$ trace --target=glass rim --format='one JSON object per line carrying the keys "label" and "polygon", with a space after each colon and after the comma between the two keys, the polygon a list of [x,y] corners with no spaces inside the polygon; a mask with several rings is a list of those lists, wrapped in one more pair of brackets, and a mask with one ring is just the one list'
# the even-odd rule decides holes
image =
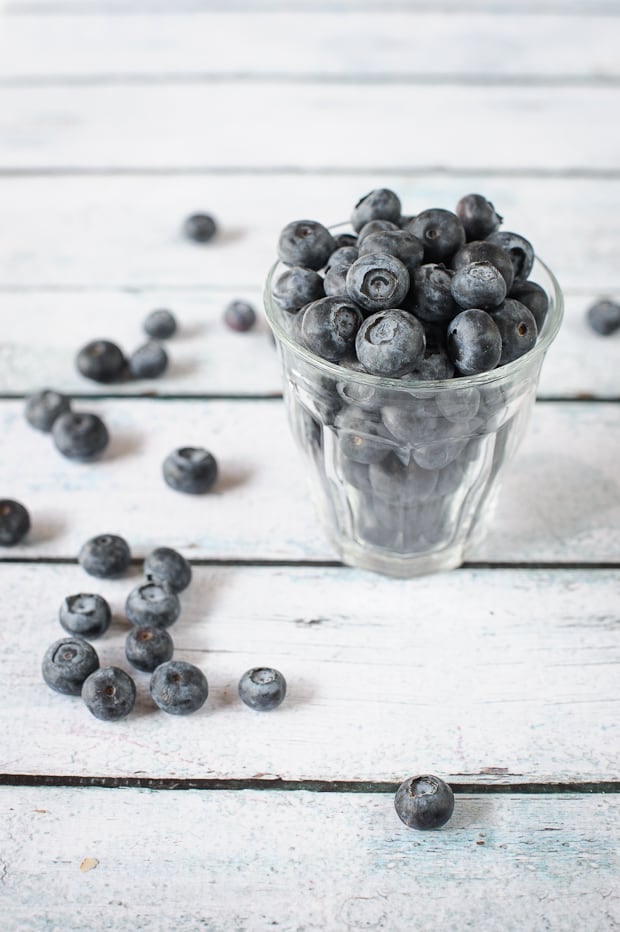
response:
{"label": "glass rim", "polygon": [[[332,378],[384,389],[434,393],[490,384],[508,379],[537,359],[542,358],[559,331],[564,312],[564,301],[559,283],[549,266],[536,254],[534,268],[540,266],[552,286],[553,295],[545,288],[550,304],[542,329],[534,346],[527,353],[507,364],[479,374],[438,380],[418,380],[406,378],[387,378],[343,367],[336,362],[331,362],[318,356],[294,340],[278,320],[278,314],[287,314],[273,303],[271,288],[276,273],[289,267],[279,259],[270,267],[265,283],[263,297],[267,320],[276,338],[289,350],[309,365]],[[340,223],[329,227],[330,231],[338,232],[351,226],[347,223]]]}

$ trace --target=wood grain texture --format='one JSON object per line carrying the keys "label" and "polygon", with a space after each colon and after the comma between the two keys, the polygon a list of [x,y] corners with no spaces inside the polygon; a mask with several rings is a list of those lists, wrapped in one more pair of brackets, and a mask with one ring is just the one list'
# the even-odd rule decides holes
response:
{"label": "wood grain texture", "polygon": [[[121,30],[113,15],[56,16],[53,29],[43,29],[39,16],[8,17],[0,34],[0,81],[38,80],[178,79],[192,75],[216,77],[306,77],[318,79],[363,76],[363,80],[407,77],[427,83],[448,78],[516,80],[605,80],[620,77],[617,49],[620,36],[620,23],[617,17],[497,15],[455,12],[452,16],[434,12],[356,12],[355,16],[334,16],[328,12],[316,13],[264,12],[247,9],[241,18],[238,12],[198,13],[191,17],[176,14],[151,17],[129,13],[123,17]],[[471,35],[476,34],[476,55],[471,54]],[[554,34],[553,51],[550,55],[550,34]]]}
{"label": "wood grain texture", "polygon": [[[555,272],[563,288],[598,294],[620,289],[620,181],[567,178],[504,177],[475,175],[393,174],[379,168],[373,173],[335,175],[294,173],[137,177],[15,177],[0,179],[0,200],[5,220],[0,229],[0,289],[29,289],[47,286],[85,288],[185,288],[260,289],[275,256],[278,233],[289,220],[310,217],[331,225],[347,218],[360,196],[375,187],[390,186],[399,193],[406,214],[434,206],[453,209],[461,195],[474,190],[486,194],[504,217],[504,229],[521,231]],[[185,217],[198,210],[211,211],[222,226],[220,237],[204,248],[187,242],[180,231]],[[11,295],[0,294],[0,306],[10,314]]]}
{"label": "wood grain texture", "polygon": [[[458,796],[453,818],[441,831],[417,833],[399,823],[390,795],[251,792],[154,792],[134,790],[21,790],[18,795],[6,788],[0,790],[3,821],[3,912],[10,927],[33,932],[44,927],[79,932],[87,927],[162,930],[231,929],[261,932],[277,928],[287,932],[373,929],[468,930],[495,927],[506,931],[558,929],[608,932],[620,923],[620,901],[617,890],[620,809],[618,797],[528,797]],[[93,869],[80,872],[86,856]]]}
{"label": "wood grain texture", "polygon": [[[548,87],[543,95],[537,87],[509,86],[423,86],[395,83],[387,90],[381,85],[301,84],[267,81],[257,84],[223,82],[152,86],[0,87],[0,132],[4,140],[0,156],[0,170],[89,167],[100,169],[137,168],[288,168],[292,166],[308,171],[326,167],[373,169],[377,165],[393,169],[415,168],[482,171],[544,169],[551,171],[616,171],[620,157],[620,129],[608,115],[620,110],[620,87]],[[291,126],[303,127],[303,146],[297,132],[291,132]],[[411,114],[410,122],[403,124],[406,114]],[[470,143],[455,145],[455,139]]]}
{"label": "wood grain texture", "polygon": [[[619,780],[620,742],[618,675],[620,652],[617,600],[620,571],[465,570],[407,581],[391,580],[344,568],[194,567],[193,583],[181,596],[182,616],[171,630],[176,658],[194,663],[204,671],[211,689],[206,705],[196,714],[180,718],[157,711],[148,693],[148,675],[137,673],[138,702],[133,713],[120,723],[102,723],[90,715],[79,699],[56,694],[43,683],[39,665],[47,646],[65,635],[56,615],[64,596],[83,591],[99,591],[110,603],[115,621],[106,635],[92,642],[103,666],[113,664],[132,672],[124,656],[125,598],[141,577],[137,566],[127,578],[111,581],[92,579],[78,565],[0,565],[0,585],[12,617],[0,634],[8,689],[0,710],[3,772],[118,777],[398,781],[411,772],[439,772],[455,783],[513,784]],[[237,684],[244,671],[259,664],[277,667],[288,681],[285,703],[270,715],[251,712],[237,698]]]}

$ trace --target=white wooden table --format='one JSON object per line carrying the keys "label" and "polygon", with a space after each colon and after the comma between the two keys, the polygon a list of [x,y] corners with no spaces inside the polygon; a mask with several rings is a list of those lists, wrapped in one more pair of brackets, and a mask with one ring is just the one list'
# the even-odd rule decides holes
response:
{"label": "white wooden table", "polygon": [[[620,926],[620,687],[620,338],[598,338],[585,326],[584,311],[595,295],[620,296],[620,5],[619,0],[456,3],[272,0],[6,0],[0,23],[0,496],[21,499],[32,513],[33,529],[24,545],[2,553],[0,576],[4,691],[0,711],[0,911],[5,929],[317,930],[608,930]],[[264,321],[254,332],[235,336],[221,324],[222,307],[235,296],[261,302],[261,285],[283,223],[305,215],[336,223],[363,192],[384,184],[400,192],[406,211],[453,205],[464,192],[481,191],[494,201],[510,228],[527,232],[564,287],[567,319],[545,365],[531,428],[506,480],[494,529],[464,568],[447,574],[400,582],[340,566],[318,528],[283,411],[277,362]],[[142,557],[156,545],[174,546],[192,560],[195,575],[173,633],[179,658],[197,663],[208,676],[211,696],[201,712],[181,720],[154,712],[142,675],[136,712],[119,724],[99,723],[79,703],[50,692],[40,678],[40,658],[49,643],[62,635],[56,612],[63,596],[89,586],[75,556],[86,538],[105,531],[126,535],[135,557],[129,577],[96,585],[116,612],[112,630],[96,644],[103,663],[123,663],[123,599],[140,577]],[[183,327],[171,344],[172,368],[160,381],[102,389],[76,375],[76,348],[97,335],[136,347],[145,313],[159,305],[172,307]],[[62,459],[23,419],[23,397],[46,384],[70,393],[80,407],[104,414],[113,439],[102,461],[84,467]],[[393,791],[402,778],[424,770],[441,774],[457,792],[454,818],[440,833],[406,830],[393,811]],[[209,447],[221,463],[218,490],[198,501],[165,488],[159,464],[171,448],[191,442]],[[279,711],[260,717],[239,704],[235,688],[242,671],[258,663],[274,664],[288,677],[289,696]],[[191,245],[179,233],[184,216],[201,208],[217,215],[223,234],[206,249]]]}

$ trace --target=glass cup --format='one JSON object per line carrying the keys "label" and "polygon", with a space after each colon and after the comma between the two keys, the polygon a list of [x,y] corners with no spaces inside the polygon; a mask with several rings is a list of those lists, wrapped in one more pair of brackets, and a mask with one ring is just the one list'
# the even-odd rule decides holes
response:
{"label": "glass cup", "polygon": [[401,578],[456,568],[465,560],[467,548],[483,538],[496,502],[504,469],[521,442],[534,402],[544,355],[558,332],[563,312],[563,299],[557,280],[541,259],[536,259],[530,279],[544,287],[549,299],[549,309],[534,348],[513,362],[483,374],[437,381],[380,378],[315,356],[294,338],[299,318],[279,309],[271,297],[272,283],[287,267],[278,261],[268,273],[264,298],[267,317],[275,337],[283,373],[283,392],[291,430],[306,460],[318,514],[327,537],[344,563]]}

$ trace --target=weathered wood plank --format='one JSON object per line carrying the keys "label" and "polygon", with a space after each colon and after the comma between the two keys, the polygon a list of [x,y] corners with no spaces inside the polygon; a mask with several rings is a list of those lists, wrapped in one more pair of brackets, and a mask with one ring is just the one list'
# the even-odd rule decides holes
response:
{"label": "weathered wood plank", "polygon": [[[450,16],[435,12],[359,12],[353,17],[320,13],[260,12],[253,7],[240,18],[238,12],[198,13],[194,16],[126,14],[119,29],[117,20],[110,15],[57,16],[51,29],[36,16],[9,17],[0,36],[0,80],[74,79],[143,78],[167,79],[193,75],[225,77],[316,77],[321,79],[364,75],[364,80],[400,76],[428,82],[457,75],[460,80],[487,78],[529,79],[598,80],[620,77],[618,47],[620,24],[617,17],[497,15],[456,12]],[[555,37],[550,49],[549,34]]]}
{"label": "weathered wood plank", "polygon": [[[262,312],[262,296],[259,289],[232,291],[206,289],[193,292],[174,290],[139,292],[15,292],[0,299],[11,321],[0,344],[0,394],[25,394],[41,388],[44,383],[71,394],[155,394],[163,397],[173,395],[271,395],[281,393],[280,371]],[[598,337],[587,325],[585,312],[597,295],[567,295],[565,321],[543,367],[540,389],[541,397],[575,397],[620,398],[620,373],[618,369],[618,340]],[[77,349],[95,337],[108,337],[130,352],[145,339],[141,324],[147,312],[156,307],[171,307],[179,318],[180,333],[166,345],[172,362],[163,378],[124,383],[120,386],[103,385],[83,379],[73,365]],[[221,319],[226,302],[238,297],[253,302],[262,320],[253,331],[241,336],[231,333]]]}
{"label": "weathered wood plank", "polygon": [[[32,512],[33,530],[25,543],[11,550],[12,555],[74,558],[85,539],[102,531],[102,501],[108,530],[126,534],[139,555],[165,535],[170,545],[188,549],[197,558],[232,559],[334,559],[336,555],[324,539],[307,493],[303,462],[288,431],[281,401],[189,401],[111,400],[102,402],[92,399],[76,405],[76,410],[96,410],[106,419],[112,439],[103,459],[89,465],[68,461],[55,451],[50,438],[30,428],[23,417],[21,401],[5,401],[0,408],[0,436],[6,438],[2,448],[3,496],[21,499]],[[541,403],[536,407],[528,435],[506,475],[495,521],[486,543],[471,548],[470,560],[509,561],[609,562],[620,559],[620,499],[617,467],[620,441],[620,411],[615,404]],[[194,444],[209,448],[220,462],[220,480],[212,493],[197,499],[168,489],[160,476],[161,462],[174,447]]]}
{"label": "weathered wood plank", "polygon": [[[455,177],[438,174],[391,174],[379,169],[373,174],[320,175],[291,173],[157,177],[38,177],[0,179],[0,198],[5,222],[0,227],[0,288],[36,288],[45,286],[161,288],[169,286],[259,289],[274,258],[279,230],[292,219],[312,217],[329,224],[345,220],[361,195],[374,187],[391,186],[400,194],[404,212],[413,213],[432,206],[452,208],[463,194],[476,190],[488,195],[505,218],[504,228],[522,231],[556,273],[563,287],[587,292],[620,289],[620,180],[480,176],[467,173]],[[198,209],[214,212],[222,227],[221,237],[204,248],[185,241],[180,230],[185,217]],[[3,309],[10,310],[10,296],[0,295]]]}
{"label": "weathered wood plank", "polygon": [[[138,567],[126,578],[112,581],[92,579],[78,565],[0,564],[0,587],[11,618],[1,632],[5,680],[11,683],[0,709],[3,772],[116,777],[397,781],[414,770],[446,773],[454,783],[546,783],[620,779],[620,731],[617,684],[620,653],[617,600],[620,571],[465,570],[411,581],[396,581],[342,568],[194,567],[193,583],[181,596],[182,616],[171,630],[177,658],[197,664],[208,678],[211,693],[202,711],[180,719],[157,711],[148,693],[148,675],[137,673],[138,702],[134,714],[120,723],[102,723],[89,714],[79,699],[53,693],[41,679],[40,661],[47,646],[65,634],[56,614],[65,595],[97,590],[109,600],[115,620],[107,635],[93,642],[103,665],[113,664],[132,671],[124,656],[126,594],[141,580]],[[278,668],[288,680],[288,696],[278,710],[267,716],[250,711],[237,698],[237,683],[245,670],[262,663]],[[170,542],[163,532],[155,542]]]}
{"label": "weathered wood plank", "polygon": [[401,824],[394,812],[391,795],[286,793],[258,791],[204,793],[93,790],[5,789],[0,791],[3,820],[3,913],[8,926],[26,931],[50,928],[79,932],[88,926],[103,930],[125,928],[163,930],[281,930],[434,929],[459,930],[497,928],[510,932],[526,927],[533,932],[553,929],[607,932],[620,923],[620,899],[617,888],[620,809],[618,796],[458,796],[452,820],[439,832],[416,833]]}
{"label": "weathered wood plank", "polygon": [[[616,171],[620,157],[620,131],[609,115],[620,110],[620,87],[548,87],[542,95],[538,86],[422,86],[395,82],[387,89],[380,84],[302,83],[264,81],[260,83],[216,82],[152,86],[0,87],[0,133],[5,140],[0,155],[1,170],[53,168],[185,168],[298,168],[310,171],[325,167],[404,170],[410,168],[481,171],[545,169],[552,172],[577,170]],[[303,127],[303,146],[297,132],[291,132],[291,126]]]}

